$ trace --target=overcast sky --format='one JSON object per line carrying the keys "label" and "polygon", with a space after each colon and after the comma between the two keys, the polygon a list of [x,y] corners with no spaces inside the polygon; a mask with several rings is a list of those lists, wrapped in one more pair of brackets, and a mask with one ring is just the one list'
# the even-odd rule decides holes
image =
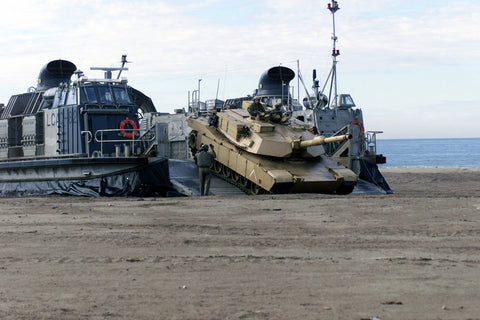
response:
{"label": "overcast sky", "polygon": [[[331,45],[332,23],[327,0],[199,0],[193,1],[115,0],[111,1],[91,0],[17,0],[0,3],[0,103],[7,103],[11,95],[24,92],[35,84],[41,67],[51,60],[62,59],[71,61],[90,78],[103,77],[102,71],[91,71],[89,67],[120,66],[121,54],[128,54],[129,70],[125,72],[130,84],[152,98],[158,111],[167,112],[187,106],[188,92],[196,89],[201,78],[201,98],[233,98],[251,94],[257,86],[260,74],[272,66],[281,65],[297,70],[297,59],[308,88],[312,86],[311,73],[314,67],[323,82],[331,67]],[[339,56],[338,73],[339,93],[351,93],[357,105],[362,108],[366,130],[384,130],[380,138],[431,138],[480,137],[480,1],[420,0],[415,1],[393,0],[338,0],[340,8],[336,15]],[[290,84],[297,87],[297,78]]]}

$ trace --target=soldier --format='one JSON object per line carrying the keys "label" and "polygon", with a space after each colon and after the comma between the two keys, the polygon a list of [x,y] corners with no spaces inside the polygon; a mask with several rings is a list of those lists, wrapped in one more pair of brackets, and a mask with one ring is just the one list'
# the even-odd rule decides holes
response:
{"label": "soldier", "polygon": [[276,123],[282,123],[282,124],[288,121],[289,120],[289,116],[282,110],[282,106],[281,103],[277,103],[275,106],[274,110],[271,111],[269,115],[269,118],[271,122]]}
{"label": "soldier", "polygon": [[260,116],[264,116],[264,115],[266,111],[264,107],[260,102],[260,98],[257,96],[255,96],[253,100],[255,101],[248,107],[248,111],[251,116],[254,117]]}
{"label": "soldier", "polygon": [[200,192],[201,196],[208,195],[210,183],[210,174],[209,170],[213,160],[216,156],[213,145],[210,143],[211,152],[208,152],[208,145],[202,144],[200,150],[195,154],[194,158],[199,170],[200,188]]}
{"label": "soldier", "polygon": [[277,103],[274,110],[272,110],[269,117],[271,122],[278,123],[280,123],[282,119],[283,113],[282,109],[281,108],[281,104],[279,103]]}

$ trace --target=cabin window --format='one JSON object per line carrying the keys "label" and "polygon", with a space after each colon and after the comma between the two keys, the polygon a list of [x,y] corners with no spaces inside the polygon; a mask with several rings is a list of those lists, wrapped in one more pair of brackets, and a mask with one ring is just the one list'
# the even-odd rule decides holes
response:
{"label": "cabin window", "polygon": [[110,104],[114,103],[113,97],[110,91],[110,88],[105,86],[99,86],[98,89],[99,94],[101,103],[106,104]]}
{"label": "cabin window", "polygon": [[349,95],[340,95],[341,99],[340,104],[343,106],[355,106],[354,102],[351,96]]}
{"label": "cabin window", "polygon": [[74,90],[69,90],[68,94],[67,95],[66,105],[76,105],[77,103],[77,94],[76,90],[72,89]]}
{"label": "cabin window", "polygon": [[115,98],[118,104],[130,104],[132,103],[125,89],[120,87],[112,87],[113,93],[114,91]]}
{"label": "cabin window", "polygon": [[66,105],[66,100],[68,92],[68,87],[67,89],[63,89],[61,92],[61,95],[59,101],[58,106]]}
{"label": "cabin window", "polygon": [[97,103],[98,101],[95,92],[94,87],[83,87],[81,91],[81,97],[82,103]]}

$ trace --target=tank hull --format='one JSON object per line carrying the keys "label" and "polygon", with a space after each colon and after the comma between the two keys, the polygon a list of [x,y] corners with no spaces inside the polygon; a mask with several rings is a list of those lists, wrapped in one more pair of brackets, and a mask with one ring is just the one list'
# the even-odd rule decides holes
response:
{"label": "tank hull", "polygon": [[253,194],[261,192],[282,193],[350,193],[358,180],[357,176],[350,170],[340,165],[335,161],[325,155],[309,158],[281,157],[272,157],[259,155],[247,152],[235,145],[213,126],[205,125],[205,117],[187,119],[189,126],[193,129],[190,141],[191,149],[199,149],[201,144],[213,145],[217,156],[212,168],[217,173],[251,190]]}

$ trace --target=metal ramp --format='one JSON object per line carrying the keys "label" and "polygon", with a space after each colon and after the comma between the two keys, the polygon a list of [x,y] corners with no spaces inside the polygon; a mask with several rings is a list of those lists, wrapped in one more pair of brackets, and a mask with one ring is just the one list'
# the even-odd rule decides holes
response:
{"label": "metal ramp", "polygon": [[380,187],[374,184],[361,179],[359,179],[352,193],[350,194],[386,194],[386,191],[384,190]]}
{"label": "metal ramp", "polygon": [[[200,196],[198,171],[197,167],[192,160],[187,160],[169,159],[169,171],[170,179],[176,191],[187,196]],[[209,195],[245,195],[244,192],[233,185],[211,174],[211,179]]]}

